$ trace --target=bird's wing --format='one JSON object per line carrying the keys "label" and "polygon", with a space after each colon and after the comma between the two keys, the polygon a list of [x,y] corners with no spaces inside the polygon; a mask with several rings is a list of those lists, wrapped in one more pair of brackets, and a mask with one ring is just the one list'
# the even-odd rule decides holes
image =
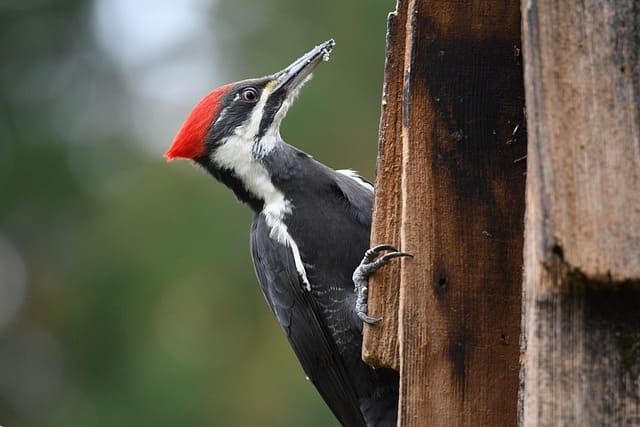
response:
{"label": "bird's wing", "polygon": [[[363,177],[350,171],[346,172],[344,171],[339,171],[333,176],[337,192],[347,201],[348,210],[353,218],[360,223],[367,226],[367,230],[370,230],[371,224],[371,216],[373,208],[373,185]],[[366,232],[365,237],[368,245],[369,232]]]}
{"label": "bird's wing", "polygon": [[277,242],[269,237],[269,229],[262,215],[257,215],[253,223],[251,233],[251,248],[255,271],[268,304],[283,329],[307,376],[316,387],[327,404],[341,423],[346,426],[367,426],[361,413],[356,392],[350,380],[341,357],[324,323],[318,316],[319,308],[309,292],[303,289],[304,285],[298,274],[291,249]]}

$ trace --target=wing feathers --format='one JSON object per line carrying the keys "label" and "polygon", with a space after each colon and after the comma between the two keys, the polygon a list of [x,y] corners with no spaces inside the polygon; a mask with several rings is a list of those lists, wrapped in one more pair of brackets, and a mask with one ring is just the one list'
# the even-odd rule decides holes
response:
{"label": "wing feathers", "polygon": [[318,315],[319,309],[309,292],[304,292],[301,280],[296,269],[294,259],[290,249],[270,238],[268,227],[261,214],[254,219],[251,232],[251,248],[255,269],[264,295],[268,304],[284,331],[306,374],[318,390],[325,401],[343,425],[350,426],[367,426],[360,411],[358,398],[345,368],[344,363],[325,325]]}

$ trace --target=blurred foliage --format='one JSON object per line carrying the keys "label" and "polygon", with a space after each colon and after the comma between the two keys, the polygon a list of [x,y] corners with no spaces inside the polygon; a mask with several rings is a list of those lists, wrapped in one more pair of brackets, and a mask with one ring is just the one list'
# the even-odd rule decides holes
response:
{"label": "blurred foliage", "polygon": [[[124,73],[98,45],[91,17],[95,4],[81,0],[4,1],[0,8],[0,44],[3,53],[0,72],[0,311],[17,312],[3,323],[0,314],[0,426],[113,426],[164,425],[268,426],[325,426],[337,424],[303,373],[259,292],[248,252],[249,210],[235,202],[231,192],[185,162],[166,163],[161,156],[174,134],[157,144],[147,144],[130,129],[126,105],[131,96]],[[283,124],[283,138],[335,168],[354,168],[373,179],[383,69],[386,14],[395,7],[391,0],[301,2],[297,0],[233,0],[205,8],[219,50],[215,66],[230,81],[275,72],[314,45],[332,36],[338,42],[330,63],[322,65]],[[225,82],[205,82],[213,88]],[[142,126],[154,128],[152,120]]]}

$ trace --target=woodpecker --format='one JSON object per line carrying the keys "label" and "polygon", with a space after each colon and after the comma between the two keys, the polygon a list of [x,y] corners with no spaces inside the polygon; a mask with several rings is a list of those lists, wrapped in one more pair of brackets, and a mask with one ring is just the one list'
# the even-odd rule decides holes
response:
{"label": "woodpecker", "polygon": [[396,257],[410,256],[387,244],[369,249],[373,192],[372,184],[351,170],[334,170],[315,160],[309,155],[285,143],[280,135],[280,125],[288,110],[318,64],[329,57],[335,41],[329,40],[311,50],[280,72],[264,77],[227,84],[211,92],[197,104],[182,126],[166,154],[167,159],[182,158],[191,160],[233,191],[238,199],[255,213],[250,232],[250,246],[255,271],[264,296],[307,375],[339,421],[346,426],[396,426],[398,398],[398,373],[389,369],[373,369],[361,360],[362,332],[363,322],[374,323],[382,319],[367,316],[367,276]]}

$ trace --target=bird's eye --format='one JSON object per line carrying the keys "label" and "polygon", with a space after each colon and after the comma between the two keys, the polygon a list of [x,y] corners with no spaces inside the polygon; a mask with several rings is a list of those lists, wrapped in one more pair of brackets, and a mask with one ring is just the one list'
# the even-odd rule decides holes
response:
{"label": "bird's eye", "polygon": [[254,102],[257,98],[257,94],[256,90],[252,88],[247,88],[249,89],[245,89],[242,93],[242,96],[243,100],[250,102]]}

